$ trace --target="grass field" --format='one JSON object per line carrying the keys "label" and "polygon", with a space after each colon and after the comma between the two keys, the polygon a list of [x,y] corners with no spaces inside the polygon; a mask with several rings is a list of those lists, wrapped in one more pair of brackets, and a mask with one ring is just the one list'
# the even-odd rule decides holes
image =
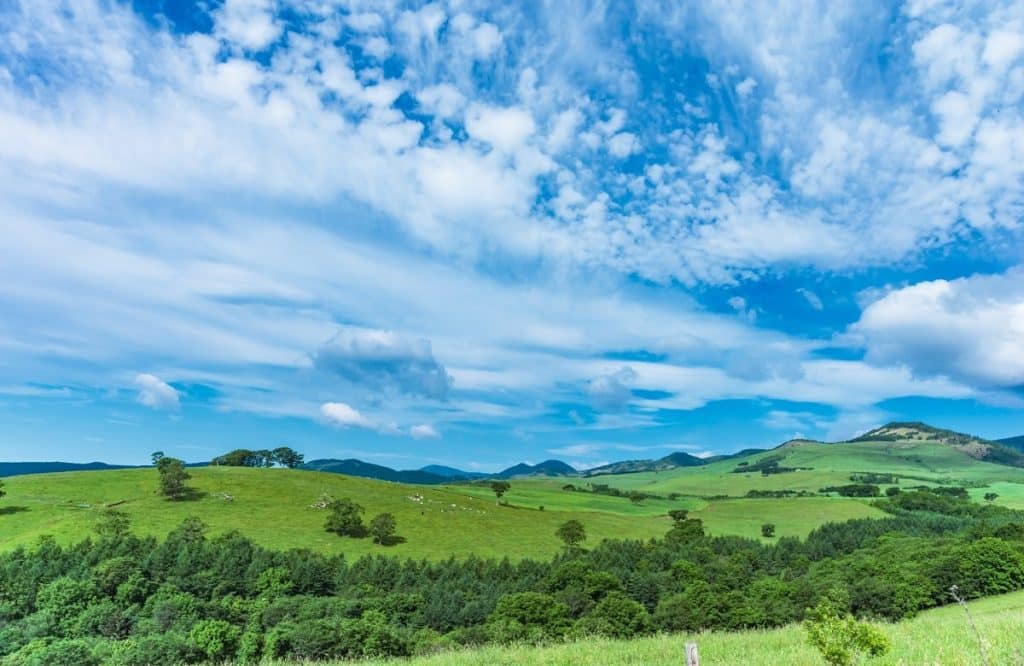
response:
{"label": "grass field", "polygon": [[[411,666],[496,666],[503,665],[590,666],[630,665],[643,666],[677,666],[683,663],[684,644],[690,640],[698,643],[702,666],[819,666],[825,663],[805,641],[805,634],[798,625],[779,629],[736,633],[710,632],[693,635],[666,635],[626,641],[597,639],[538,648],[527,646],[493,647],[408,660],[361,662],[378,666],[404,664]],[[860,663],[882,666],[976,666],[985,663],[977,641],[967,622],[963,608],[953,605],[928,611],[909,621],[879,625],[892,641],[892,650],[887,656]],[[975,601],[970,604],[970,612],[981,636],[988,661],[992,666],[1024,665],[1024,591]]]}
{"label": "grass field", "polygon": [[[561,547],[554,534],[556,527],[571,517],[581,518],[594,541],[604,538],[645,538],[663,534],[669,527],[668,517],[627,515],[612,512],[539,510],[496,506],[494,499],[475,498],[443,488],[403,485],[327,473],[281,469],[193,468],[190,484],[207,495],[196,501],[169,502],[156,495],[157,472],[150,469],[60,473],[6,478],[7,495],[1,503],[5,510],[0,517],[0,547],[31,543],[45,533],[65,542],[82,539],[107,506],[117,503],[116,509],[129,515],[136,532],[162,536],[189,516],[198,516],[216,533],[236,529],[265,546],[277,549],[300,547],[355,556],[371,552],[385,552],[402,556],[436,558],[474,554],[486,557],[548,557]],[[342,538],[322,530],[327,512],[309,507],[322,494],[352,498],[366,508],[366,519],[385,510],[397,516],[398,532],[407,542],[386,548],[373,545],[369,539]],[[220,498],[220,492],[234,496],[230,503]],[[423,496],[420,503],[409,498],[415,495]]]}
{"label": "grass field", "polygon": [[[507,506],[497,506],[493,494],[483,486],[428,487],[403,485],[326,473],[277,469],[220,468],[193,468],[191,485],[206,495],[195,501],[169,502],[156,495],[157,474],[151,469],[59,473],[6,478],[7,495],[0,506],[0,548],[28,545],[46,533],[65,543],[84,538],[106,508],[112,507],[129,515],[137,533],[162,536],[190,515],[201,518],[215,534],[236,529],[269,548],[303,547],[355,556],[376,551],[417,558],[477,555],[485,557],[545,558],[559,551],[561,545],[554,535],[556,527],[572,517],[584,523],[592,545],[606,538],[647,538],[664,535],[671,523],[666,514],[670,508],[689,508],[706,522],[709,533],[760,537],[760,524],[773,521],[779,535],[803,536],[825,521],[879,515],[879,511],[861,501],[829,498],[804,498],[797,500],[730,500],[709,502],[687,497],[677,501],[649,500],[637,505],[624,498],[563,491],[553,480],[531,479],[513,480]],[[353,498],[367,509],[366,518],[385,511],[395,514],[404,542],[384,549],[365,539],[340,538],[322,530],[326,512],[309,507],[322,494]],[[221,492],[234,496],[230,503],[221,498]]]}

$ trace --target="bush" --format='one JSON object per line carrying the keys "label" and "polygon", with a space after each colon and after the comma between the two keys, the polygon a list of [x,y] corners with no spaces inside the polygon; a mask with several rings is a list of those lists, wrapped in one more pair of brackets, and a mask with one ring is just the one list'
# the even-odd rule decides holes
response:
{"label": "bush", "polygon": [[851,666],[858,661],[861,653],[872,657],[884,655],[890,648],[890,642],[887,636],[874,626],[857,620],[849,615],[841,615],[831,601],[824,601],[809,613],[804,625],[809,643],[816,648],[830,666]]}
{"label": "bush", "polygon": [[213,619],[201,620],[193,625],[189,634],[189,642],[192,647],[206,656],[208,660],[216,662],[228,660],[235,655],[241,634],[241,629],[223,620]]}
{"label": "bush", "polygon": [[616,638],[626,638],[647,632],[650,626],[650,618],[644,606],[629,597],[621,592],[614,591],[608,594],[583,618],[577,623],[576,630],[584,634],[596,634]]}
{"label": "bush", "polygon": [[535,592],[521,592],[504,595],[499,599],[494,611],[488,619],[488,630],[493,639],[502,642],[521,640],[533,642],[564,636],[571,625],[570,614],[568,606],[549,595]]}

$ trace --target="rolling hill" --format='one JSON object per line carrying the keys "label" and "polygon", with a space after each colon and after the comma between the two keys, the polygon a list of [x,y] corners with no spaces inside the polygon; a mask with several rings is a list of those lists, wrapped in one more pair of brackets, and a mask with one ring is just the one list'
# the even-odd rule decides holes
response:
{"label": "rolling hill", "polygon": [[301,464],[300,469],[334,473],[392,482],[429,485],[436,485],[450,483],[454,478],[421,470],[396,470],[389,467],[378,465],[355,459],[317,459]]}
{"label": "rolling hill", "polygon": [[578,471],[573,467],[559,460],[548,460],[535,465],[531,465],[526,463],[520,463],[493,475],[494,478],[503,479],[509,479],[518,477],[541,476],[573,476],[578,474]]}
{"label": "rolling hill", "polygon": [[100,462],[80,463],[73,463],[54,461],[50,462],[0,462],[0,477],[6,477],[31,474],[36,474],[56,472],[125,469],[133,467],[126,465],[114,465]]}
{"label": "rolling hill", "polygon": [[660,471],[683,467],[694,467],[707,464],[707,460],[681,451],[677,451],[657,460],[633,460],[617,462],[586,470],[583,475],[589,477],[595,476]]}

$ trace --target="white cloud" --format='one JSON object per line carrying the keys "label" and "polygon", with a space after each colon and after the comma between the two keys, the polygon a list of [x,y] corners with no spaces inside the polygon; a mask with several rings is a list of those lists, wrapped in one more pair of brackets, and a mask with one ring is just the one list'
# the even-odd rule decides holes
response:
{"label": "white cloud", "polygon": [[627,132],[621,132],[611,137],[608,141],[608,150],[614,156],[621,159],[626,157],[640,150],[639,142],[634,134]]}
{"label": "white cloud", "polygon": [[535,131],[535,124],[529,112],[525,109],[512,107],[507,108],[491,107],[473,103],[467,112],[466,125],[467,132],[474,138],[489,143],[497,149],[506,152],[512,152],[521,147]]}
{"label": "white cloud", "polygon": [[179,392],[171,386],[154,375],[146,373],[136,375],[134,382],[139,391],[136,400],[141,404],[156,410],[176,410],[180,408]]}
{"label": "white cloud", "polygon": [[419,424],[411,427],[409,431],[410,436],[417,440],[426,439],[435,439],[440,438],[440,434],[431,424]]}
{"label": "white cloud", "polygon": [[735,89],[740,98],[746,98],[752,93],[758,83],[752,78],[748,77],[736,85]]}
{"label": "white cloud", "polygon": [[944,376],[984,389],[1008,388],[1024,386],[1024,267],[1017,267],[998,275],[979,275],[951,280],[932,280],[893,290],[867,306],[858,321],[850,327],[852,333],[863,338],[868,360],[883,365],[904,365],[922,377]]}
{"label": "white cloud", "polygon": [[282,27],[273,17],[271,0],[227,0],[215,13],[215,28],[218,35],[227,41],[237,43],[249,50],[259,51],[267,47],[281,35]]}
{"label": "white cloud", "polygon": [[344,428],[348,427],[369,428],[373,427],[370,421],[357,410],[345,403],[337,402],[329,402],[323,404],[320,409],[322,417],[329,423],[336,426]]}

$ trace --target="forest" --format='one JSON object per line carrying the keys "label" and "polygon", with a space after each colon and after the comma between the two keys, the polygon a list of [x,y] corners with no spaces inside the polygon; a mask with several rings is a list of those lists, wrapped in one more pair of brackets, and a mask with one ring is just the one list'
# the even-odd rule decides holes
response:
{"label": "forest", "polygon": [[305,550],[271,551],[234,532],[210,537],[200,519],[187,519],[164,540],[135,536],[125,515],[109,511],[91,537],[66,547],[45,536],[32,548],[19,548],[0,556],[0,662],[6,666],[37,664],[163,664],[234,661],[251,664],[265,658],[304,660],[423,654],[484,643],[551,642],[584,636],[633,637],[652,633],[778,626],[802,620],[823,598],[858,617],[893,620],[910,617],[923,609],[952,602],[951,587],[968,599],[1024,588],[1024,512],[969,502],[957,494],[915,490],[876,500],[888,517],[825,524],[803,540],[783,537],[769,544],[746,538],[706,536],[700,521],[674,510],[672,527],[660,540],[606,540],[588,550],[570,539],[563,553],[548,561],[467,558],[428,562],[377,555],[351,560]]}

